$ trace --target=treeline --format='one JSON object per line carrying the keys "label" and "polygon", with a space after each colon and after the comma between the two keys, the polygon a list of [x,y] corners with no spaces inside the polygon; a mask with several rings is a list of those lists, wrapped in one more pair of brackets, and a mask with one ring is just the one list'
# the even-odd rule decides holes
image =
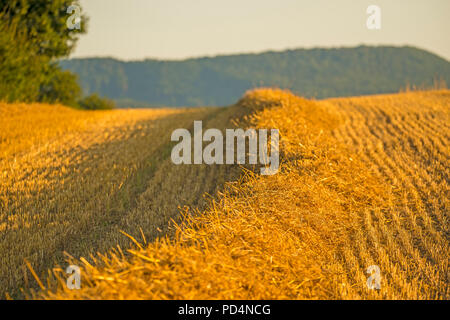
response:
{"label": "treeline", "polygon": [[95,95],[87,99],[82,97],[82,90],[79,85],[77,75],[61,68],[57,60],[63,57],[67,57],[74,48],[79,36],[86,31],[87,17],[81,16],[80,29],[70,30],[65,23],[70,16],[67,12],[67,8],[73,4],[79,5],[76,1],[58,0],[0,0],[0,101],[11,102],[34,102],[59,103],[69,106],[83,108],[93,108],[93,101],[97,102],[98,107],[106,108],[114,107],[111,103],[102,99]]}
{"label": "treeline", "polygon": [[450,62],[432,53],[412,47],[375,47],[361,46],[355,48],[309,49],[288,50],[283,52],[268,52],[260,54],[245,54],[173,61],[148,60],[125,62],[109,58],[74,59],[61,61],[62,67],[79,75],[81,84],[85,92],[98,92],[115,100],[122,105],[125,101],[132,105],[175,106],[226,105],[234,103],[248,89],[261,86],[272,86],[291,89],[295,94],[319,98],[396,92],[407,86],[431,86],[437,80],[450,83]]}

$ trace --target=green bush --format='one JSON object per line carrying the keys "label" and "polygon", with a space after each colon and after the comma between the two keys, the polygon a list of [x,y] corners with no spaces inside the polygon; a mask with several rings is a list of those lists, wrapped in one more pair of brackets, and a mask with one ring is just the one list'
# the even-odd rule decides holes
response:
{"label": "green bush", "polygon": [[81,90],[77,82],[76,76],[67,71],[62,71],[57,61],[61,57],[65,57],[69,55],[80,35],[85,32],[87,18],[82,15],[82,30],[69,30],[65,24],[68,17],[66,10],[73,0],[0,0],[0,101],[13,102],[37,102],[60,103],[71,106],[77,106],[77,101],[81,95]]}
{"label": "green bush", "polygon": [[86,110],[108,110],[116,108],[115,102],[109,99],[100,97],[96,94],[92,94],[84,98],[79,101],[79,107]]}
{"label": "green bush", "polygon": [[48,66],[49,58],[38,54],[37,46],[33,42],[29,40],[25,31],[19,28],[19,22],[15,20],[9,23],[5,22],[2,13],[0,13],[0,100],[10,102],[22,101],[27,102],[38,100],[40,84],[44,81],[44,75]]}
{"label": "green bush", "polygon": [[42,102],[55,103],[59,103],[68,106],[74,107],[78,107],[78,101],[81,96],[81,89],[78,83],[76,75],[68,71],[62,71],[58,68],[51,71],[52,74],[48,76],[48,79],[45,83],[41,84],[39,98],[38,100]]}

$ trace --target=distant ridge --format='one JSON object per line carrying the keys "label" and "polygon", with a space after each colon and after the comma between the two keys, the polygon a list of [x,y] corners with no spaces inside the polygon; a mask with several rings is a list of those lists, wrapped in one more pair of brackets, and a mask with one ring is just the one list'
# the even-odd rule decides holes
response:
{"label": "distant ridge", "polygon": [[228,105],[234,103],[246,90],[261,86],[272,86],[290,89],[296,94],[308,97],[323,98],[397,92],[408,85],[431,86],[436,79],[443,80],[450,85],[450,62],[430,52],[413,47],[369,46],[361,46],[349,48],[322,48],[286,50],[287,51],[216,56],[181,60],[163,60],[149,59],[138,61],[122,61],[111,58],[88,58],[64,60],[60,62],[61,66],[78,74],[85,95],[94,92],[116,100],[121,107]]}

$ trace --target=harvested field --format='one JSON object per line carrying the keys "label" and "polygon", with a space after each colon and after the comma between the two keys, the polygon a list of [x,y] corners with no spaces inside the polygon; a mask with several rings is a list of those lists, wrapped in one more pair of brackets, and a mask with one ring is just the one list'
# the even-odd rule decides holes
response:
{"label": "harvested field", "polygon": [[[120,111],[132,118],[134,111],[139,121],[109,113],[96,115],[105,126],[72,135],[64,134],[45,147],[46,153],[7,151],[2,159],[2,170],[18,177],[2,186],[2,203],[3,233],[1,252],[7,252],[2,274],[7,273],[6,288],[17,288],[11,278],[35,288],[37,282],[26,272],[28,279],[23,279],[23,257],[37,270],[41,289],[27,296],[48,299],[449,299],[449,184],[450,92],[443,90],[313,101],[301,98],[283,90],[259,89],[247,93],[235,106],[218,109],[173,110],[168,114],[160,110]],[[240,170],[234,166],[173,165],[170,160],[169,133],[176,127],[190,128],[194,120],[203,120],[211,127],[224,128],[237,124],[235,119],[241,119],[240,126],[279,129],[281,158],[280,173],[270,176],[261,176],[249,166]],[[65,284],[66,275],[60,260],[54,259],[65,250],[73,256],[67,261],[82,267],[82,286],[80,290],[69,290]],[[379,291],[367,288],[368,266],[379,266],[381,281]],[[28,172],[14,167],[13,152],[22,157],[15,160],[32,167]],[[104,132],[113,137],[127,132],[127,138],[106,140]],[[55,261],[54,267],[47,282],[44,270]],[[100,139],[76,153],[89,139]],[[51,167],[52,159],[71,159],[67,164],[60,160]],[[205,192],[211,193],[210,201],[201,201]],[[121,125],[111,126],[113,119],[120,119]],[[61,174],[63,168],[79,174]],[[22,150],[34,150],[35,142]],[[124,237],[119,230],[129,233],[131,239]],[[169,228],[172,217],[178,225]],[[146,128],[144,132],[137,129],[140,124]],[[125,149],[133,155],[129,161]],[[95,130],[97,138],[89,138]],[[119,164],[118,174],[113,170]]]}

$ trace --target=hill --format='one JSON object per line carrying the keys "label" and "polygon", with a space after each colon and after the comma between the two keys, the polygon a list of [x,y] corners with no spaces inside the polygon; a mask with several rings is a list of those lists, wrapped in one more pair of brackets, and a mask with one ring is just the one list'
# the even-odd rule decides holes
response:
{"label": "hill", "polygon": [[95,92],[118,101],[119,106],[141,107],[146,106],[193,106],[230,105],[249,89],[260,86],[271,86],[289,89],[294,93],[302,96],[321,98],[397,92],[408,85],[431,86],[436,79],[443,79],[446,83],[450,83],[450,62],[429,52],[411,47],[375,47],[362,46],[353,48],[315,49],[303,49],[255,54],[245,54],[200,58],[177,61],[146,60],[125,62],[109,58],[92,58],[64,60],[60,62],[61,66],[79,75],[80,82],[85,94]]}

